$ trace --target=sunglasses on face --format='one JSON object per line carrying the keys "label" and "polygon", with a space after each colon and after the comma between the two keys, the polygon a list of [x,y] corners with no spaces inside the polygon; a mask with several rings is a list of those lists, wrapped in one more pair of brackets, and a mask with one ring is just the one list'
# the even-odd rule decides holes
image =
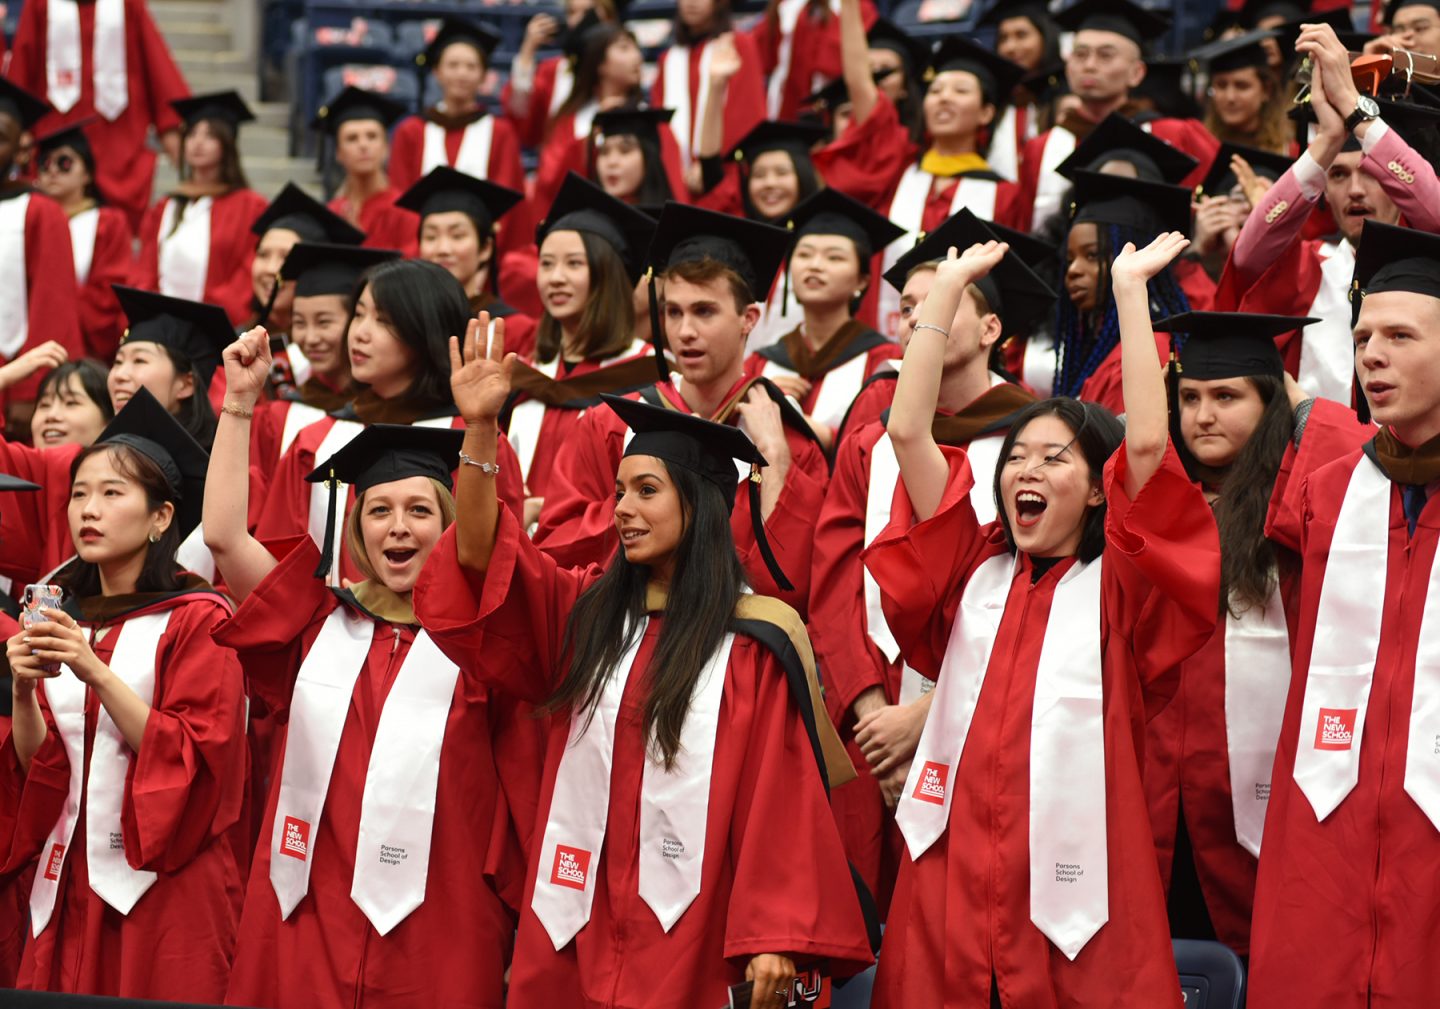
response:
{"label": "sunglasses on face", "polygon": [[78,163],[78,159],[73,155],[65,153],[48,156],[41,164],[42,171],[60,174],[67,173]]}

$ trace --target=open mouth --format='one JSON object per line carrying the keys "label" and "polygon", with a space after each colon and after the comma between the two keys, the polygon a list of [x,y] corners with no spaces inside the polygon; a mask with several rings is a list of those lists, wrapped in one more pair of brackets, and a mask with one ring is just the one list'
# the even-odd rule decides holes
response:
{"label": "open mouth", "polygon": [[1016,518],[1017,524],[1023,527],[1030,527],[1037,523],[1048,507],[1048,503],[1043,496],[1033,491],[1021,491],[1016,496],[1015,502]]}
{"label": "open mouth", "polygon": [[41,440],[46,444],[51,445],[61,443],[68,433],[64,428],[56,427],[46,427],[41,429],[40,434]]}
{"label": "open mouth", "polygon": [[632,529],[630,530],[622,530],[620,535],[623,543],[627,545],[632,544],[636,542],[647,534],[645,530]]}
{"label": "open mouth", "polygon": [[402,567],[409,563],[416,555],[418,551],[414,549],[388,549],[383,551],[383,555],[388,563],[394,567]]}

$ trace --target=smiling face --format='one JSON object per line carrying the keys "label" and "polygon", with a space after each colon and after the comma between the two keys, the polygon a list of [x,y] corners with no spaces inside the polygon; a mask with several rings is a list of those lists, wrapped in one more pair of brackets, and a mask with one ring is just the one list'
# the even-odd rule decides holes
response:
{"label": "smiling face", "polygon": [[1384,191],[1379,182],[1360,167],[1365,155],[1359,151],[1337,154],[1326,174],[1325,196],[1340,232],[1353,244],[1358,244],[1365,220],[1374,220],[1380,223],[1395,224],[1399,219],[1399,210]]}
{"label": "smiling face", "polygon": [[358,297],[355,312],[347,334],[348,351],[351,374],[355,381],[368,385],[382,398],[389,399],[403,394],[414,382],[418,366],[418,354],[398,334],[374,302],[371,287],[367,284]]}
{"label": "smiling face", "polygon": [[37,401],[32,426],[39,447],[46,448],[70,444],[88,446],[96,440],[106,425],[106,419],[99,406],[87,394],[78,374],[70,373],[62,381],[49,384]]}
{"label": "smiling face", "polygon": [[332,380],[344,372],[343,342],[349,313],[346,297],[330,294],[294,299],[290,336],[317,374]]}
{"label": "smiling face", "polygon": [[761,153],[753,162],[747,183],[750,200],[756,211],[765,218],[774,219],[789,213],[799,201],[800,181],[790,154],[784,151],[774,150]]}
{"label": "smiling face", "polygon": [[1073,225],[1067,240],[1065,283],[1066,292],[1077,312],[1082,315],[1093,311],[1097,306],[1100,268],[1099,241],[1097,225],[1091,222],[1081,222]]}
{"label": "smiling face", "polygon": [[1440,433],[1440,299],[1412,292],[1390,291],[1365,296],[1354,332],[1358,376],[1375,423],[1391,427],[1404,443],[1417,447]]}
{"label": "smiling face", "polygon": [[1077,553],[1087,512],[1103,502],[1101,481],[1091,476],[1090,466],[1073,440],[1075,432],[1058,416],[1047,414],[1035,417],[1017,434],[1011,451],[1001,464],[1001,500],[1016,548],[1034,557],[1063,557]]}
{"label": "smiling face", "polygon": [[1243,378],[1204,381],[1182,378],[1179,384],[1180,427],[1183,440],[1191,455],[1202,465],[1218,469],[1232,464],[1251,437],[1266,409],[1266,403],[1253,383]]}
{"label": "smiling face", "polygon": [[174,516],[173,505],[168,502],[152,510],[145,489],[118,462],[113,451],[95,451],[80,464],[72,485],[67,515],[72,541],[80,559],[88,564],[105,565],[125,562],[146,551],[152,533],[157,537],[168,528]]}
{"label": "smiling face", "polygon": [[1259,128],[1261,115],[1271,87],[1262,76],[1259,68],[1248,67],[1235,70],[1215,73],[1211,79],[1209,90],[1211,105],[1219,119],[1225,126],[1238,131],[1253,132]]}
{"label": "smiling face", "polygon": [[1044,58],[1045,40],[1040,30],[1027,15],[1000,19],[997,30],[996,53],[1029,71],[1036,70]]}
{"label": "smiling face", "polygon": [[107,379],[107,386],[111,399],[113,412],[118,413],[140,387],[146,388],[169,413],[176,414],[185,401],[196,392],[193,373],[179,373],[166,350],[156,343],[136,340],[121,344]]}
{"label": "smiling face", "polygon": [[419,258],[442,266],[466,288],[467,294],[474,295],[479,289],[474,290],[481,268],[489,265],[493,250],[493,238],[488,236],[482,241],[474,221],[462,211],[445,211],[426,215],[422,220],[419,241]]}
{"label": "smiling face", "polygon": [[378,580],[387,588],[399,595],[406,595],[411,592],[428,557],[444,531],[444,519],[435,484],[424,476],[414,476],[368,488],[354,505],[360,512],[359,528],[367,559]]}
{"label": "smiling face", "polygon": [[738,309],[735,296],[728,282],[722,277],[696,284],[672,275],[665,280],[662,310],[667,341],[683,380],[695,386],[708,386],[726,380],[733,382],[739,378],[743,362],[745,341],[759,317],[759,308],[752,304]]}
{"label": "smiling face", "polygon": [[587,253],[580,232],[566,230],[549,232],[541,246],[537,274],[537,286],[546,312],[560,324],[578,321],[583,312],[590,293],[590,271]]}
{"label": "smiling face", "polygon": [[931,82],[925,94],[923,108],[926,129],[932,138],[970,138],[994,119],[995,107],[985,101],[979,80],[974,74],[959,70],[949,70],[938,74]]}
{"label": "smiling face", "polygon": [[685,523],[682,499],[663,461],[653,456],[635,455],[622,458],[616,474],[614,521],[627,562],[661,569],[668,568],[684,534]]}
{"label": "smiling face", "polygon": [[853,241],[845,236],[816,234],[803,236],[797,243],[790,259],[790,277],[796,300],[803,306],[820,308],[847,304],[866,283],[861,277],[859,255]]}
{"label": "smiling face", "polygon": [[[257,303],[263,306],[268,302],[275,282],[290,251],[301,240],[299,234],[286,228],[271,228],[262,235],[256,249],[251,268],[252,296]],[[294,282],[285,282],[274,302],[273,313],[282,318],[289,314],[294,294]]]}
{"label": "smiling face", "polygon": [[632,135],[622,134],[605,136],[599,140],[595,155],[595,172],[599,183],[608,195],[621,200],[631,200],[643,185],[645,172],[644,154],[638,139]]}

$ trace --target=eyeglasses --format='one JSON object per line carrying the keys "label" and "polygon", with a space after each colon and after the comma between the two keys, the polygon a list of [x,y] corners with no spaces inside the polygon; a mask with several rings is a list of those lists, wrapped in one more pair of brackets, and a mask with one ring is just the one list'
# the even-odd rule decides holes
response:
{"label": "eyeglasses", "polygon": [[78,160],[75,156],[67,153],[61,153],[45,158],[41,165],[41,171],[60,174],[67,173],[77,164]]}

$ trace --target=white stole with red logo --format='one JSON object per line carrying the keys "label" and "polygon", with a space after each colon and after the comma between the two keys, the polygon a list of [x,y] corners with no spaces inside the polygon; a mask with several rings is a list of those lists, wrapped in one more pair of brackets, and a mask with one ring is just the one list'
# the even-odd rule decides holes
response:
{"label": "white stole with red logo", "polygon": [[[367,767],[356,847],[351,897],[382,936],[386,934],[424,901],[441,752],[459,668],[444,657],[425,632],[418,632],[385,700]],[[327,617],[297,676],[291,702],[283,765],[270,847],[270,879],[284,920],[307,893],[316,836],[355,686],[367,659],[375,631],[375,620],[340,606]]]}
{"label": "white stole with red logo", "polygon": [[[631,643],[610,674],[592,711],[572,713],[568,742],[559,762],[543,837],[531,906],[557,951],[565,947],[590,918],[608,818],[615,734],[624,691],[648,627],[648,617],[633,631]],[[666,771],[658,754],[648,753],[641,785],[640,816],[639,893],[667,933],[699,893],[707,825],[711,774],[721,701],[735,634],[727,634],[698,677],[682,730],[674,769]]]}
{"label": "white stole with red logo", "polygon": [[26,222],[31,194],[27,192],[0,201],[0,357],[9,360],[16,355],[28,339],[28,305],[29,289],[26,264]]}
{"label": "white stole with red logo", "polygon": [[[95,0],[94,33],[92,44],[92,77],[95,111],[109,121],[114,121],[128,106],[127,52],[124,0]],[[80,99],[82,88],[81,78],[83,63],[79,7],[77,0],[50,0],[46,12],[46,97],[60,114],[68,113]]]}
{"label": "white stole with red logo", "polygon": [[[89,688],[66,665],[59,676],[45,681],[41,687],[64,746],[69,766],[69,789],[63,810],[44,845],[29,899],[33,935],[38,936],[50,922],[83,797],[86,810],[86,854],[90,888],[109,906],[126,916],[156,880],[156,872],[132,869],[126,858],[121,820],[127,778],[134,754],[103,704],[99,709],[88,774],[85,770],[85,713]],[[171,610],[131,617],[119,628],[109,667],[147,706],[153,705],[158,647],[169,622]]]}
{"label": "white stole with red logo", "polygon": [[[494,116],[486,115],[466,126],[453,168],[463,173],[479,179],[488,179],[494,127]],[[437,123],[427,121],[424,125],[421,174],[425,175],[435,168],[449,165],[446,143],[446,128]]]}

